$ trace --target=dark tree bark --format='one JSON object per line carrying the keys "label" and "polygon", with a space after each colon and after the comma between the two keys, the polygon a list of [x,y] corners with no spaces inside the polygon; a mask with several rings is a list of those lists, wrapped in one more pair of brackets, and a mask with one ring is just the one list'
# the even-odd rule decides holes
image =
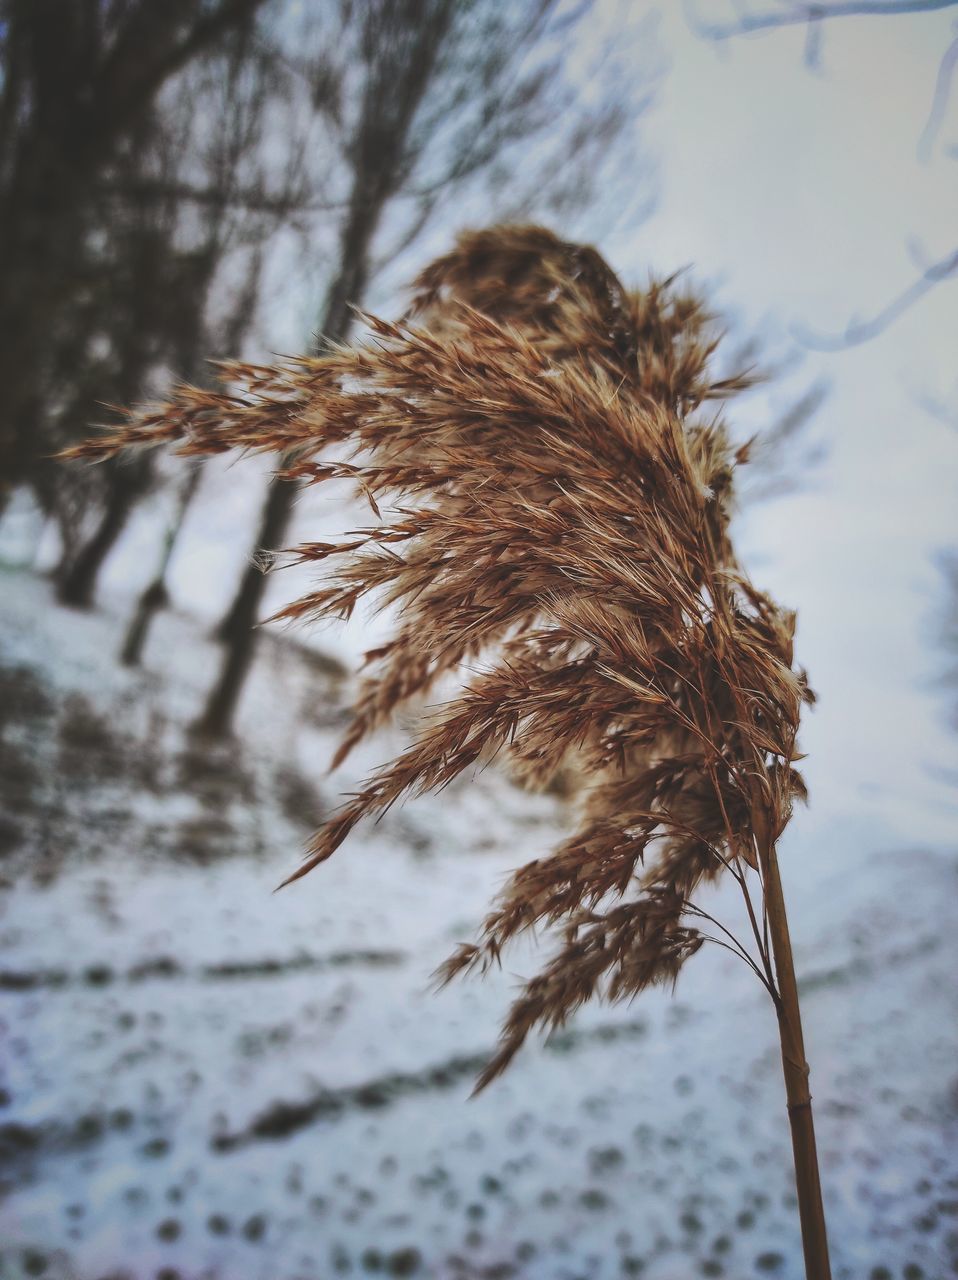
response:
{"label": "dark tree bark", "polygon": [[[44,381],[47,400],[44,434],[49,455],[100,413],[103,401],[127,405],[152,390],[154,376],[174,369],[193,382],[211,376],[201,352],[237,350],[255,312],[262,264],[261,244],[273,220],[236,212],[229,197],[240,176],[256,184],[261,172],[255,147],[262,135],[264,106],[271,84],[267,58],[248,75],[249,41],[239,37],[223,50],[223,58],[186,80],[175,105],[151,112],[134,139],[126,139],[123,157],[110,167],[110,193],[97,206],[97,229],[104,246],[88,250],[85,288],[60,309],[60,342]],[[68,603],[92,605],[97,573],[121,534],[133,504],[121,504],[116,489],[128,479],[107,469],[81,477],[51,459],[32,467],[32,488],[55,512],[63,527],[64,564],[59,587]],[[174,180],[184,151],[182,140],[195,114],[216,113],[217,141],[202,154],[210,201],[185,217]],[[186,509],[163,532],[159,574],[138,605],[122,654],[127,662],[137,662],[153,616],[165,596],[164,574]],[[247,261],[241,288],[231,287],[230,313],[219,319],[210,303],[214,282],[228,252],[240,250]],[[104,514],[88,548],[77,537],[84,513],[94,506]],[[146,468],[136,498],[149,490],[153,470]],[[196,482],[189,479],[179,493],[188,506]],[[145,191],[140,183],[145,174],[154,185]]]}
{"label": "dark tree bark", "polygon": [[226,34],[250,21],[265,0],[224,0],[209,6],[194,0],[138,0],[120,7],[41,0],[0,0],[0,329],[5,337],[0,347],[0,495],[29,480],[45,448],[40,441],[49,357],[66,303],[88,284],[83,275],[84,244],[94,222],[97,184],[151,108],[161,87],[187,64],[209,52]]}
{"label": "dark tree bark", "polygon": [[150,627],[156,614],[168,604],[168,596],[164,578],[155,578],[140,595],[134,612],[131,618],[120,652],[120,661],[124,666],[137,667],[141,664],[143,651]]}
{"label": "dark tree bark", "polygon": [[[259,620],[271,555],[282,543],[290,523],[298,487],[294,481],[274,477],[269,485],[254,545],[254,553],[243,574],[231,605],[216,629],[216,637],[226,648],[219,676],[194,727],[196,733],[204,737],[220,738],[230,734],[239,698],[254,657],[257,637],[255,628]],[[327,342],[346,341],[353,319],[350,300],[360,301],[366,284],[369,248],[380,212],[360,205],[347,225],[342,240],[341,269],[329,292],[318,350]]]}
{"label": "dark tree bark", "polygon": [[[229,733],[238,699],[254,656],[256,636],[254,629],[258,621],[265,583],[264,569],[255,563],[249,565],[243,576],[229,616],[233,632],[225,638],[226,655],[218,680],[211,691],[202,714],[192,727],[200,736],[223,737]],[[296,490],[294,483],[274,479],[269,487],[257,536],[257,544],[263,548],[275,548],[280,544],[288,525]]]}
{"label": "dark tree bark", "polygon": [[114,466],[107,500],[95,531],[76,556],[69,560],[57,583],[57,598],[62,604],[83,609],[91,607],[97,579],[102,565],[123,531],[135,504],[143,490],[145,470],[142,466],[132,466],[128,464]]}
{"label": "dark tree bark", "polygon": [[120,654],[120,661],[127,666],[139,666],[151,626],[156,614],[168,604],[166,577],[173,553],[189,508],[198,488],[202,472],[200,464],[190,470],[180,490],[176,511],[166,530],[160,560],[152,580],[140,595],[126,632]]}

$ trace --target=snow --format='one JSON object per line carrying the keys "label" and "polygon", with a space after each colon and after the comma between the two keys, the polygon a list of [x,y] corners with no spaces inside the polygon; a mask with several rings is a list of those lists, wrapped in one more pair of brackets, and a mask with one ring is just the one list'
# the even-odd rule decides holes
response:
{"label": "snow", "polygon": [[[191,749],[183,729],[215,667],[216,649],[187,616],[161,618],[140,674],[115,666],[120,606],[86,616],[58,609],[43,579],[8,569],[0,577],[5,856],[0,866],[0,1015],[2,1026],[0,1277],[319,1280],[336,1275],[587,1277],[802,1276],[774,1015],[758,983],[724,951],[700,953],[673,996],[659,992],[628,1007],[588,1008],[565,1033],[527,1047],[503,1079],[469,1101],[472,1078],[491,1048],[517,974],[532,972],[532,953],[517,950],[502,973],[433,993],[429,975],[459,940],[469,938],[507,869],[552,847],[569,819],[558,799],[525,795],[492,769],[358,831],[327,865],[278,895],[270,892],[294,864],[311,820],[403,741],[399,728],[367,745],[333,779],[323,779],[352,687],[282,636],[268,633],[242,708],[239,743],[212,755]],[[863,812],[824,829],[811,812],[797,817],[783,853],[801,977],[836,1277],[946,1277],[958,1264],[958,1080],[955,1069],[956,866],[946,849],[888,843]]]}
{"label": "snow", "polygon": [[[157,623],[142,674],[123,672],[113,660],[132,597],[152,571],[162,513],[143,503],[103,577],[108,610],[87,616],[57,609],[44,582],[25,572],[0,571],[0,1278],[303,1280],[370,1275],[795,1279],[802,1276],[774,1017],[754,979],[723,952],[700,952],[671,997],[657,993],[629,1008],[587,1009],[565,1036],[527,1047],[502,1081],[469,1102],[474,1060],[489,1052],[517,974],[532,972],[533,958],[517,951],[505,973],[432,994],[429,975],[459,939],[469,938],[508,868],[553,847],[567,819],[557,801],[524,795],[491,771],[357,832],[326,866],[274,897],[308,833],[309,817],[401,744],[398,732],[364,746],[334,779],[323,779],[351,689],[282,638],[267,638],[242,707],[240,744],[208,756],[189,749],[184,731],[218,660],[203,628],[225,605],[249,545],[249,527],[270,463],[212,459],[170,572],[173,597],[205,622],[168,614]],[[955,790],[944,783],[955,742],[941,722],[931,630],[941,588],[930,557],[954,541],[955,435],[917,407],[924,396],[946,397],[953,366],[955,286],[941,286],[873,343],[835,358],[810,354],[738,427],[747,436],[822,374],[833,384],[815,430],[831,447],[827,475],[812,491],[745,512],[737,536],[758,582],[799,610],[798,652],[822,698],[802,735],[813,807],[796,815],[781,851],[799,968],[836,1280],[940,1280],[958,1273]],[[674,60],[650,129],[659,156],[657,212],[637,233],[633,201],[600,247],[629,282],[693,261],[743,327],[774,341],[795,328],[840,333],[854,311],[871,316],[916,277],[907,244],[917,234],[934,257],[953,246],[954,117],[929,165],[915,154],[953,17],[945,13],[827,24],[822,75],[804,68],[802,28],[718,46],[693,38],[683,6],[660,6],[660,44]],[[271,349],[301,348],[320,284],[295,245],[301,289],[284,276],[268,325]],[[342,487],[333,482],[303,496],[295,522],[312,538],[345,528]],[[32,560],[42,522],[16,504],[3,520],[3,553]],[[366,621],[318,637],[318,644],[352,665]],[[264,613],[298,593],[297,571],[274,575]],[[615,35],[628,7],[600,4],[595,13]],[[48,530],[39,563],[54,558]]]}

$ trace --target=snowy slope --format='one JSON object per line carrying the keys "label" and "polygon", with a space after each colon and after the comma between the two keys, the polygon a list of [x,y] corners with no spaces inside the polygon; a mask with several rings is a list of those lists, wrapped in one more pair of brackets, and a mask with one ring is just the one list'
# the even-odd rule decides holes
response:
{"label": "snowy slope", "polygon": [[[0,579],[0,799],[0,1034],[3,1038],[0,1122],[0,1277],[317,1280],[342,1274],[459,1277],[800,1277],[801,1267],[774,1016],[755,980],[725,952],[699,954],[672,997],[659,993],[630,1007],[588,1009],[564,1035],[528,1047],[504,1079],[470,1102],[471,1079],[492,1045],[516,975],[531,972],[532,956],[518,950],[508,972],[432,994],[429,975],[459,939],[468,938],[508,868],[551,848],[567,820],[558,801],[525,795],[491,772],[399,811],[358,834],[321,870],[276,896],[270,891],[294,864],[310,823],[401,737],[386,734],[329,780],[322,773],[341,727],[350,685],[283,640],[268,640],[242,710],[242,743],[214,755],[190,748],[183,731],[217,655],[187,619],[163,618],[140,675],[116,670],[117,617],[60,612],[42,581],[6,570]],[[939,1280],[958,1273],[958,1061],[955,1054],[956,866],[946,851],[885,846],[863,812],[833,832],[819,829],[813,813],[798,816],[784,854],[801,971],[835,1276]]]}

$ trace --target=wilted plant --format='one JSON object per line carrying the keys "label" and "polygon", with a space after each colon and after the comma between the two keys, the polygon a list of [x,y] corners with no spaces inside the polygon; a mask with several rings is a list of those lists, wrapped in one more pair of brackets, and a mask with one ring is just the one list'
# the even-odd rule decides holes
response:
{"label": "wilted plant", "polygon": [[[655,983],[673,983],[686,960],[710,940],[742,956],[767,989],[778,1013],[807,1271],[814,1280],[827,1280],[829,1270],[805,1056],[776,843],[804,786],[794,767],[801,705],[812,700],[804,673],[793,668],[794,617],[755,588],[736,561],[728,531],[735,453],[717,412],[703,407],[748,385],[747,376],[714,382],[709,363],[717,341],[702,300],[666,281],[628,292],[597,253],[535,228],[509,227],[468,235],[418,277],[408,318],[397,325],[366,316],[372,337],[362,346],[266,366],[224,364],[222,393],[182,386],[166,406],[137,413],[73,455],[104,458],[129,445],[176,442],[185,455],[238,449],[285,455],[289,473],[313,483],[332,477],[354,477],[375,519],[340,542],[305,543],[296,560],[332,565],[322,585],[278,614],[284,618],[346,617],[367,594],[399,611],[395,637],[372,654],[353,723],[334,762],[405,701],[468,664],[459,693],[431,717],[405,753],[382,769],[315,836],[293,881],[330,856],[361,819],[380,814],[405,795],[442,788],[468,767],[502,751],[531,782],[544,782],[572,756],[586,780],[579,829],[553,855],[516,870],[474,944],[462,946],[443,966],[440,979],[490,967],[516,935],[539,926],[558,929],[559,945],[542,971],[526,983],[506,1019],[498,1051],[478,1080],[479,1089],[505,1069],[531,1029],[557,1027],[590,998],[629,999]],[[747,947],[694,901],[697,889],[725,873],[741,890],[752,935]],[[331,460],[328,446],[352,446],[351,462]]]}

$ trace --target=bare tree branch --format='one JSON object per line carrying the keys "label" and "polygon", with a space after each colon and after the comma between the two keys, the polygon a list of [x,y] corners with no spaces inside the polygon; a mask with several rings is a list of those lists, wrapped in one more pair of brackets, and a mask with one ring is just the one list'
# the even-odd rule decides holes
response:
{"label": "bare tree branch", "polygon": [[926,413],[950,429],[958,432],[958,396],[953,396],[950,400],[928,392],[922,392],[917,397],[917,402]]}
{"label": "bare tree branch", "polygon": [[138,199],[154,200],[160,197],[201,206],[224,204],[233,210],[266,214],[280,218],[311,213],[340,212],[349,208],[349,201],[329,201],[311,200],[297,192],[281,192],[274,194],[263,190],[240,188],[225,193],[221,186],[201,186],[181,181],[145,178],[134,183],[105,182],[99,188],[106,194]]}
{"label": "bare tree branch", "polygon": [[958,248],[942,259],[930,265],[919,278],[893,299],[880,311],[868,320],[850,322],[842,335],[821,334],[802,325],[795,325],[794,332],[797,340],[810,349],[825,352],[842,350],[862,344],[879,335],[939,283],[958,276]]}
{"label": "bare tree branch", "polygon": [[928,119],[919,141],[917,150],[920,161],[927,163],[930,158],[942,124],[950,97],[953,77],[958,61],[958,35],[941,58],[931,107]]}
{"label": "bare tree branch", "polygon": [[208,49],[227,32],[252,18],[265,0],[222,0],[213,10],[197,17],[183,37],[164,48],[164,40],[174,29],[167,16],[158,11],[155,5],[145,4],[133,17],[112,50],[104,66],[97,93],[97,120],[124,120],[137,113],[145,103],[151,102],[160,87],[198,55]]}
{"label": "bare tree branch", "polygon": [[750,442],[747,447],[747,466],[743,470],[742,500],[754,504],[790,495],[801,490],[828,455],[827,444],[821,440],[809,439],[807,429],[829,394],[830,386],[826,379],[818,379],[789,404],[774,423]]}
{"label": "bare tree branch", "polygon": [[734,20],[727,22],[712,22],[699,18],[690,2],[686,6],[689,23],[698,34],[713,40],[723,40],[762,31],[807,24],[843,17],[881,16],[911,14],[936,11],[954,7],[958,0],[836,0],[835,3],[798,3],[779,9],[753,13],[746,12]]}

